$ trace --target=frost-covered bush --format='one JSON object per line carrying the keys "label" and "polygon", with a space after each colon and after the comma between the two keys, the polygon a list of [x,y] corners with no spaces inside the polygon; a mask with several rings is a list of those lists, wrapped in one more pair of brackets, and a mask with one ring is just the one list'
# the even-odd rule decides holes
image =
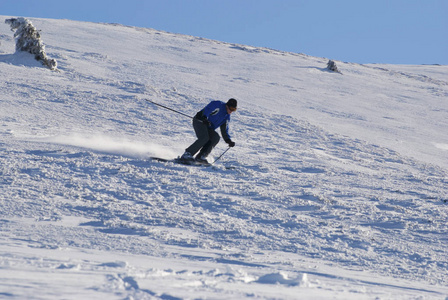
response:
{"label": "frost-covered bush", "polygon": [[57,70],[57,64],[56,60],[48,58],[45,51],[45,46],[40,38],[40,34],[28,19],[22,17],[18,18],[14,18],[8,19],[4,22],[11,26],[11,30],[15,31],[14,36],[16,39],[16,51],[23,51],[28,52],[34,55],[37,60],[42,62],[42,64],[53,70]]}
{"label": "frost-covered bush", "polygon": [[329,60],[329,62],[327,64],[327,69],[331,71],[341,73],[338,69],[335,62],[333,60]]}

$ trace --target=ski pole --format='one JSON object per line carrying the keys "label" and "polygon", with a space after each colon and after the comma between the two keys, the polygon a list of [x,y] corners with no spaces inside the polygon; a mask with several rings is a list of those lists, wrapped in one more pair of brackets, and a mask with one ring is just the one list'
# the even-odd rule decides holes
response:
{"label": "ski pole", "polygon": [[231,147],[228,147],[215,161],[210,165],[212,165],[218,161]]}
{"label": "ski pole", "polygon": [[191,117],[191,116],[178,111],[173,109],[157,103],[152,101],[148,99],[143,99],[146,100],[148,102],[149,102],[158,106],[166,109],[177,113],[182,115],[191,119],[193,119],[193,117]]}

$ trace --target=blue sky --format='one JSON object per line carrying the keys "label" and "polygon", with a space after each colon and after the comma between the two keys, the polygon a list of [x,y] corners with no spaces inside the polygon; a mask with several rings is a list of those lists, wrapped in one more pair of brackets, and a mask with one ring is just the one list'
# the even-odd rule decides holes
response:
{"label": "blue sky", "polygon": [[76,20],[95,22],[117,23],[197,36],[226,42],[257,46],[356,63],[425,64],[441,64],[448,65],[448,0],[274,0],[127,0],[123,1],[107,0],[78,0],[74,1],[56,0],[0,0],[0,15]]}

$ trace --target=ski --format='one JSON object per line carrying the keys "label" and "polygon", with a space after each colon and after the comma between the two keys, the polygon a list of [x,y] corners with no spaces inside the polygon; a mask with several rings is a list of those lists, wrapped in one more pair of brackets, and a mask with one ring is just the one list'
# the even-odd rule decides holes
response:
{"label": "ski", "polygon": [[209,163],[204,163],[198,162],[194,160],[189,161],[180,159],[181,158],[171,159],[166,159],[158,157],[149,157],[153,160],[155,160],[161,162],[170,162],[184,165],[199,166],[204,166],[206,167],[213,166]]}
{"label": "ski", "polygon": [[[168,162],[173,163],[190,166],[194,166],[201,167],[199,166],[206,167],[211,167],[215,169],[216,168],[213,164],[207,163],[202,163],[192,160],[194,161],[189,161],[183,160],[179,158],[173,159],[168,159],[157,157],[150,157],[150,159],[155,161],[162,162]],[[235,169],[235,167],[229,166],[224,166],[225,169],[230,170]]]}

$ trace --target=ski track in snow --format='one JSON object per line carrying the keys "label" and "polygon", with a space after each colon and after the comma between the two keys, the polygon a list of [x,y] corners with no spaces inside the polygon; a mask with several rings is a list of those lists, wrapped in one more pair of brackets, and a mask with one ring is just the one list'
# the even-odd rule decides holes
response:
{"label": "ski track in snow", "polygon": [[[38,299],[80,298],[99,299],[201,299],[300,299],[373,299],[443,299],[448,296],[447,221],[448,182],[446,158],[447,96],[446,66],[427,66],[419,69],[385,65],[363,66],[341,62],[343,76],[326,71],[324,59],[260,48],[230,44],[152,30],[115,25],[31,19],[42,34],[49,56],[57,60],[61,72],[50,72],[25,54],[14,53],[8,26],[0,26],[1,117],[0,142],[0,297]],[[149,160],[150,156],[174,158],[193,140],[191,121],[143,101],[147,97],[174,108],[193,114],[211,99],[233,96],[240,100],[240,108],[232,118],[231,128],[237,145],[212,167],[193,167]],[[216,157],[226,149],[223,142],[212,152]],[[63,26],[70,34],[60,34]],[[368,101],[361,101],[361,91]]]}

